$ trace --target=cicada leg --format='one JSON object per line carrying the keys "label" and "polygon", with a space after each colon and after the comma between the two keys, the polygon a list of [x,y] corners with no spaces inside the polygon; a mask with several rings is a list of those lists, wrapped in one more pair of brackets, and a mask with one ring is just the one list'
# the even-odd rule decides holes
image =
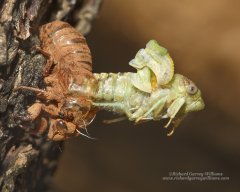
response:
{"label": "cicada leg", "polygon": [[46,95],[46,91],[45,91],[41,89],[32,87],[24,86],[21,86],[14,88],[14,91],[22,90],[26,90],[31,91],[37,94],[38,95]]}
{"label": "cicada leg", "polygon": [[[141,116],[136,119],[136,123],[142,120],[147,119],[154,119],[154,117],[160,114],[165,105],[167,98],[168,97],[165,97],[161,99],[157,102],[145,113]],[[155,114],[151,117],[148,117],[151,112],[152,114],[153,110]],[[134,112],[133,116],[135,114]]]}
{"label": "cicada leg", "polygon": [[54,63],[53,59],[51,58],[53,57],[49,57],[49,58],[46,63],[43,70],[43,76],[45,77],[49,75],[52,67]]}
{"label": "cicada leg", "polygon": [[53,118],[55,118],[59,116],[60,110],[58,107],[52,104],[47,104],[49,105],[42,105],[42,110],[46,112],[48,114]]}
{"label": "cicada leg", "polygon": [[33,46],[33,50],[34,49],[39,52],[43,55],[48,58],[48,59],[43,71],[43,76],[48,76],[52,67],[52,66],[54,63],[53,59],[49,53],[45,51],[39,46],[35,45],[37,46]]}
{"label": "cicada leg", "polygon": [[107,124],[109,124],[119,122],[124,120],[127,118],[124,116],[122,117],[120,117],[108,120],[104,120],[103,122]]}
{"label": "cicada leg", "polygon": [[56,97],[57,99],[59,95],[56,94],[56,93],[48,91],[48,92],[44,90],[37,88],[25,86],[20,86],[16,88],[15,87],[14,91],[22,90],[26,90],[34,92],[37,96],[38,98],[42,98],[46,100],[56,100]]}
{"label": "cicada leg", "polygon": [[41,113],[43,104],[39,103],[35,103],[27,109],[28,114],[27,117],[28,119],[32,120],[36,119],[39,115]]}
{"label": "cicada leg", "polygon": [[43,50],[40,46],[36,45],[31,48],[34,49],[42,54],[47,57],[50,58],[50,54]]}
{"label": "cicada leg", "polygon": [[170,118],[168,122],[164,127],[166,128],[170,125],[172,121],[175,117],[178,112],[179,112],[181,108],[184,104],[185,103],[185,99],[183,98],[179,98],[175,100],[174,101],[170,106],[167,111],[167,113]]}
{"label": "cicada leg", "polygon": [[23,116],[17,115],[15,113],[14,117],[23,121],[32,121],[36,119],[38,117],[42,110],[42,105],[44,104],[39,103],[35,103],[27,109],[27,115]]}
{"label": "cicada leg", "polygon": [[175,120],[174,120],[172,129],[167,135],[167,136],[171,136],[174,132],[175,130],[179,125],[182,121],[184,117],[183,115],[182,117],[180,117]]}

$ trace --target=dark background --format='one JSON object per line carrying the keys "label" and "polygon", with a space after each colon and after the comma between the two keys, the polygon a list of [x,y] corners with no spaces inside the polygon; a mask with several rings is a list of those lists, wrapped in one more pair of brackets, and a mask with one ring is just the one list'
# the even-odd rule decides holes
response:
{"label": "dark background", "polygon": [[[95,72],[114,72],[135,71],[127,64],[141,47],[145,47],[146,42],[151,39],[155,39],[162,45],[168,49],[175,63],[175,71],[188,77],[194,81],[202,91],[206,106],[205,110],[197,113],[190,114],[183,122],[172,137],[167,137],[162,122],[150,122],[136,126],[131,122],[126,121],[108,125],[101,123],[105,119],[111,119],[112,115],[105,112],[98,113],[96,119],[89,127],[90,134],[99,140],[89,140],[83,136],[66,141],[59,167],[55,177],[54,184],[56,191],[99,191],[110,192],[159,191],[238,191],[240,187],[239,181],[240,161],[240,121],[239,117],[240,105],[240,87],[239,83],[240,77],[240,19],[240,0],[147,0],[133,0],[129,1],[115,0],[105,0],[100,15],[87,39],[93,55]],[[209,171],[220,172],[229,177],[229,181],[218,182],[214,181],[163,181],[162,177],[173,171],[178,172],[202,172]]]}

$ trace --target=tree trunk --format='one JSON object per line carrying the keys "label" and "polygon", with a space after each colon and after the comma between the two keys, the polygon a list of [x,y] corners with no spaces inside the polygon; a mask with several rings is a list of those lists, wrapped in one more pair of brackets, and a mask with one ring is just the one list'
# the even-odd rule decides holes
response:
{"label": "tree trunk", "polygon": [[43,82],[42,72],[46,59],[33,48],[40,43],[38,37],[38,30],[40,25],[55,20],[64,20],[75,26],[78,30],[84,34],[88,33],[91,27],[91,23],[97,15],[102,0],[2,0],[0,3],[0,187],[1,191],[46,191],[50,182],[52,176],[56,168],[63,144],[62,142],[58,142],[48,141],[45,135],[35,135],[31,134],[34,128],[34,122],[22,122],[20,116],[25,116],[27,107],[34,103],[36,97],[31,93],[24,94],[13,90],[18,86],[23,85],[33,87],[43,87]]}

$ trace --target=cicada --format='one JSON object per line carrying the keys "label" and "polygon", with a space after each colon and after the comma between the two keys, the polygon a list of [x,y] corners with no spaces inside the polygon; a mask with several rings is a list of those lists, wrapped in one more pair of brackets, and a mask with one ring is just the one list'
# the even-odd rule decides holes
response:
{"label": "cicada", "polygon": [[198,111],[204,108],[204,104],[200,91],[192,81],[182,75],[174,73],[174,64],[167,50],[161,46],[154,40],[148,42],[145,49],[140,49],[133,60],[128,63],[137,70],[136,72],[116,73],[92,73],[91,63],[92,64],[90,51],[83,36],[67,23],[59,21],[55,21],[41,27],[40,34],[41,45],[40,52],[44,54],[48,59],[43,72],[44,78],[45,90],[23,86],[16,88],[32,91],[36,93],[38,100],[33,105],[28,108],[28,114],[24,120],[39,120],[38,126],[37,130],[46,130],[48,127],[48,138],[52,140],[63,140],[67,138],[81,134],[80,129],[84,128],[91,123],[97,111],[102,109],[117,113],[122,116],[136,123],[153,120],[160,120],[165,118],[169,118],[168,124],[164,127],[168,127],[172,121],[173,128],[169,135],[171,135],[176,127],[187,113],[194,111]]}
{"label": "cicada", "polygon": [[[159,120],[169,118],[169,120],[165,127],[167,128],[172,122],[173,124],[172,131],[167,135],[171,135],[179,124],[185,115],[190,112],[202,110],[205,105],[201,96],[201,92],[193,82],[183,75],[178,74],[174,74],[174,63],[167,50],[161,46],[154,40],[150,40],[147,44],[145,49],[140,49],[133,60],[128,63],[138,71],[134,73],[130,72],[120,73],[94,73],[94,77],[97,79],[98,88],[91,98],[92,105],[98,108],[114,112],[124,116],[131,121],[138,122],[154,120]],[[69,87],[70,92],[78,92],[82,95],[84,90],[82,86],[78,86],[72,82]],[[88,90],[92,90],[89,87]]]}

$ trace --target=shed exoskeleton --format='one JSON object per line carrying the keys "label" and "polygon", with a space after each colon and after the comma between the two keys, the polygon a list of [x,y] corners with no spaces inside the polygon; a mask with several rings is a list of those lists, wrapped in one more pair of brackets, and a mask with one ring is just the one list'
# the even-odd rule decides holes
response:
{"label": "shed exoskeleton", "polygon": [[16,90],[26,90],[34,92],[37,98],[36,103],[29,107],[27,111],[28,113],[25,117],[21,117],[22,120],[27,121],[36,121],[41,123],[36,123],[36,130],[42,132],[47,130],[48,139],[53,140],[62,140],[81,134],[80,129],[86,129],[86,126],[92,122],[92,120],[95,116],[96,110],[91,108],[91,102],[89,102],[89,95],[79,95],[75,96],[74,93],[69,92],[68,85],[72,82],[80,86],[82,82],[88,79],[90,83],[95,80],[92,72],[92,61],[91,54],[85,39],[79,32],[66,22],[59,21],[55,21],[44,25],[40,29],[40,34],[41,48],[37,48],[47,59],[43,72],[45,87],[45,89],[41,89],[24,86],[19,86]]}

